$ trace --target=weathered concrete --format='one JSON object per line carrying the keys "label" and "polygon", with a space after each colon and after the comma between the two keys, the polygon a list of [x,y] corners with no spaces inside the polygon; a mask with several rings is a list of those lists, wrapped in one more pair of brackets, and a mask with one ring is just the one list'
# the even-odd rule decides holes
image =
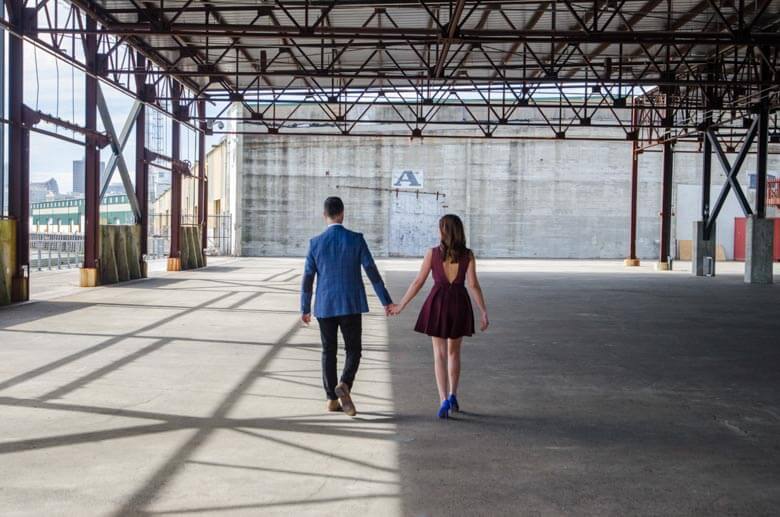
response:
{"label": "weathered concrete", "polygon": [[773,249],[774,221],[754,216],[749,216],[746,221],[745,260],[745,282],[755,284],[768,284],[773,282]]}
{"label": "weathered concrete", "polygon": [[705,239],[704,224],[702,221],[694,221],[693,228],[691,271],[695,276],[705,276],[705,260],[711,260],[709,267],[710,269],[709,274],[714,277],[716,273],[716,238],[717,234],[715,224],[713,224],[710,234],[709,239]]}
{"label": "weathered concrete", "polygon": [[[365,233],[372,250],[379,256],[420,256],[436,238],[436,220],[447,211],[463,216],[471,246],[486,257],[624,258],[629,248],[631,146],[622,131],[609,132],[601,128],[578,128],[579,133],[595,137],[614,136],[620,141],[604,141],[463,139],[427,136],[423,140],[382,136],[354,138],[294,135],[239,137],[232,158],[236,161],[236,253],[251,256],[303,256],[310,236],[321,227],[321,203],[327,195],[340,195],[347,204],[347,224]],[[661,187],[661,152],[643,152],[639,159],[637,256],[657,260]],[[678,203],[677,188],[684,184],[700,189],[701,155],[682,152],[695,150],[679,144],[676,148],[672,203]],[[424,173],[423,191],[446,193],[446,198],[389,191],[394,174],[407,169]],[[544,129],[503,129],[524,138],[533,135],[550,136]],[[715,193],[726,180],[722,170],[715,168],[711,176]],[[748,189],[745,173],[739,179],[750,199],[754,193]],[[780,157],[770,156],[770,167],[780,168]],[[755,166],[754,156],[747,157],[745,170]],[[689,239],[689,219],[685,219],[685,239]],[[698,209],[699,201],[682,197]],[[441,131],[451,137],[464,131]]]}
{"label": "weathered concrete", "polygon": [[[369,299],[374,312],[365,318],[365,353],[355,392],[360,418],[323,413],[317,328],[297,324],[297,298],[302,260],[241,259],[200,270],[179,272],[0,310],[0,473],[0,505],[3,515],[132,515],[161,513],[223,515],[718,515],[771,515],[780,504],[780,403],[780,352],[774,343],[780,327],[773,315],[778,286],[759,288],[743,284],[739,274],[723,274],[709,282],[698,282],[683,270],[658,275],[648,266],[626,269],[618,262],[480,261],[482,281],[491,311],[492,329],[466,342],[460,398],[465,412],[446,423],[432,417],[437,404],[428,339],[410,330],[422,298],[397,319],[384,319],[373,295]],[[414,274],[418,261],[379,261],[394,296],[399,297]]]}

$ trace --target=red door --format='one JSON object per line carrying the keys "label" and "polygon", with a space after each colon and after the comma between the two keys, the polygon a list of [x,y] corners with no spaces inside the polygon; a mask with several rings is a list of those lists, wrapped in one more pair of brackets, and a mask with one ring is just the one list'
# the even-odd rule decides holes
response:
{"label": "red door", "polygon": [[773,250],[773,261],[780,261],[780,218],[774,218],[774,227]]}
{"label": "red door", "polygon": [[[734,233],[734,261],[745,261],[746,230],[746,218],[742,217],[743,218],[735,218]],[[773,259],[775,261],[780,261],[780,218],[774,218]]]}
{"label": "red door", "polygon": [[735,218],[734,231],[734,245],[733,256],[735,261],[745,261],[746,229],[746,218],[742,217]]}

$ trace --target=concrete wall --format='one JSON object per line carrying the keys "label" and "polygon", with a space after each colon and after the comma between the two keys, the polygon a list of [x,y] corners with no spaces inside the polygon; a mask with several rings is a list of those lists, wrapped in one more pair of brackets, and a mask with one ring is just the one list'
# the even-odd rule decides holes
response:
{"label": "concrete wall", "polygon": [[[628,248],[631,143],[558,140],[512,140],[427,137],[423,140],[393,137],[255,136],[240,137],[237,168],[236,253],[251,256],[299,256],[305,253],[308,239],[322,230],[321,207],[325,196],[340,195],[347,205],[346,226],[364,233],[376,256],[418,256],[437,241],[436,220],[447,212],[459,214],[466,223],[470,246],[483,257],[624,258]],[[657,258],[661,185],[661,153],[647,152],[640,159],[638,254],[644,258]],[[445,198],[388,191],[394,174],[405,169],[424,172],[424,191],[446,193]],[[697,185],[701,162],[698,154],[676,153],[675,184]],[[725,177],[713,159],[713,199]],[[589,128],[592,137],[611,133]],[[769,170],[779,170],[778,162],[772,157]],[[750,157],[745,170],[753,170],[754,157]]]}

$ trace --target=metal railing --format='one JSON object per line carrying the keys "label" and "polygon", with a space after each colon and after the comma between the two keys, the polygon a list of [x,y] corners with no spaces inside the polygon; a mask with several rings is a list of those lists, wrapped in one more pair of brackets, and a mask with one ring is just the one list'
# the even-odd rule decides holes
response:
{"label": "metal railing", "polygon": [[[32,232],[30,236],[30,267],[38,271],[70,268],[83,263],[84,249],[83,233],[62,233]],[[207,256],[231,255],[232,249],[231,228],[232,218],[229,214],[208,216],[207,242],[205,247]],[[154,214],[149,216],[147,259],[156,259],[168,257],[170,248],[170,216],[166,214]],[[182,224],[195,224],[195,216],[187,215],[182,215]]]}
{"label": "metal railing", "polygon": [[35,232],[30,234],[30,267],[39,271],[45,269],[49,270],[76,267],[83,262],[84,243],[82,234],[60,234]]}

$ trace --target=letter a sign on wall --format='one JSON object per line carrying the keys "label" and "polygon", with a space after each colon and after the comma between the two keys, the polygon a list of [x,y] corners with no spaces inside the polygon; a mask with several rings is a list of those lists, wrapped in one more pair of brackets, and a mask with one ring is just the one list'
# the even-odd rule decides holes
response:
{"label": "letter a sign on wall", "polygon": [[419,189],[423,188],[423,184],[424,176],[423,171],[415,171],[408,169],[394,172],[392,179],[392,188],[408,188]]}

